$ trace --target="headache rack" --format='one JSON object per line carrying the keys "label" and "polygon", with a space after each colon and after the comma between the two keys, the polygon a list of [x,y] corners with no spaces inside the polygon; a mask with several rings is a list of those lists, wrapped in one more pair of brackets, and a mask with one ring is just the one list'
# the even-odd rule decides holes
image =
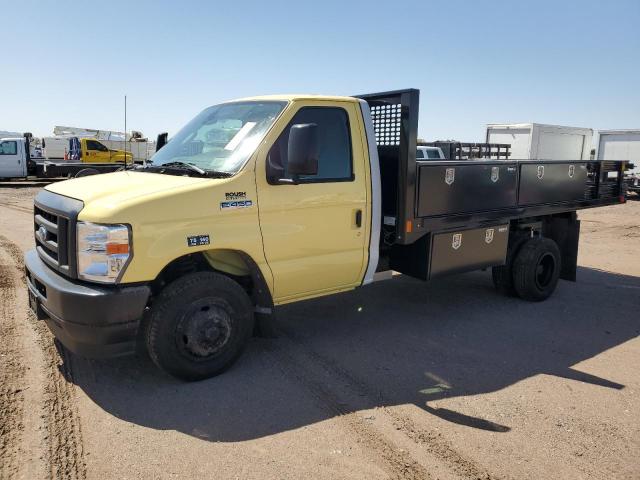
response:
{"label": "headache rack", "polygon": [[382,249],[412,244],[422,237],[434,232],[501,221],[574,211],[578,209],[623,202],[625,193],[623,188],[624,174],[629,162],[619,161],[577,160],[573,161],[497,159],[481,159],[434,161],[416,161],[419,91],[414,88],[357,96],[368,102],[371,111],[379,157],[381,178],[383,224],[381,238]]}

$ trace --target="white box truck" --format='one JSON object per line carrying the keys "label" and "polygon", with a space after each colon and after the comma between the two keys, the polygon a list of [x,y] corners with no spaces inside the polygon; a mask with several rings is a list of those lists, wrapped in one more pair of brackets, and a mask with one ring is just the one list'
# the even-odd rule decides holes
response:
{"label": "white box truck", "polygon": [[626,178],[628,190],[640,194],[640,129],[629,129],[625,130],[602,130],[598,131],[598,138],[596,158],[599,160],[612,160],[614,157],[622,160],[627,160],[634,165],[633,169],[627,172],[627,178]]}
{"label": "white box truck", "polygon": [[511,144],[511,150],[510,159],[534,159],[547,160],[551,159],[564,160],[589,160],[593,133],[593,129],[531,123],[524,123],[520,124],[488,124],[486,131],[486,142],[494,144]]}

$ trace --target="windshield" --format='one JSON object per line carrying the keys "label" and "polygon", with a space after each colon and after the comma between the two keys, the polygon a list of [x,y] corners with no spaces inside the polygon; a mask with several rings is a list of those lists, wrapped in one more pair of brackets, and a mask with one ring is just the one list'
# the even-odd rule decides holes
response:
{"label": "windshield", "polygon": [[215,105],[204,110],[179,131],[173,138],[150,159],[155,166],[178,162],[188,163],[204,170],[234,174],[242,167],[286,105],[286,102],[266,101],[251,101]]}

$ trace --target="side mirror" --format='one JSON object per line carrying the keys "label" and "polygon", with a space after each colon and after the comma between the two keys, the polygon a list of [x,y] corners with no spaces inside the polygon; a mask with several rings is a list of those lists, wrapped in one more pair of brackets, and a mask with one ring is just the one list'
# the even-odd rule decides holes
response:
{"label": "side mirror", "polygon": [[288,142],[287,165],[288,173],[295,178],[299,175],[316,175],[318,171],[319,145],[317,124],[311,123],[307,124],[295,124],[290,129]]}
{"label": "side mirror", "polygon": [[156,146],[156,152],[160,150],[164,145],[166,145],[168,138],[168,133],[166,132],[162,132],[164,133],[160,133],[157,137]]}

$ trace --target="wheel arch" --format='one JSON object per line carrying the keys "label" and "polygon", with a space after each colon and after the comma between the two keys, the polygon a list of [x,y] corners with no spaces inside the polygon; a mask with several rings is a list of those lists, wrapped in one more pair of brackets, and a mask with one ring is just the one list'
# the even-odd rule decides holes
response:
{"label": "wheel arch", "polygon": [[165,266],[151,283],[153,295],[157,295],[167,284],[189,273],[200,271],[212,271],[220,273],[232,279],[238,283],[246,290],[259,313],[273,310],[273,300],[270,288],[257,262],[247,253],[239,250],[227,249],[212,249],[180,256],[174,259]]}

